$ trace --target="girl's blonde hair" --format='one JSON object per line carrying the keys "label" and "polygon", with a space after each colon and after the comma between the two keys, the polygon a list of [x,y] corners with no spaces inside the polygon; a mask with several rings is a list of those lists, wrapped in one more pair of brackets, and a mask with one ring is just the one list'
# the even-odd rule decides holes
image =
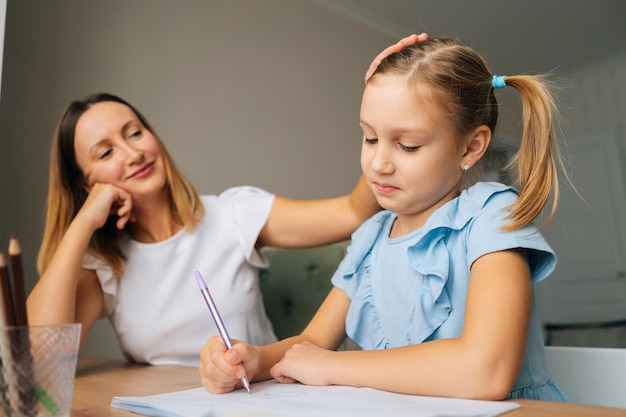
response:
{"label": "girl's blonde hair", "polygon": [[[484,60],[475,50],[452,39],[431,39],[407,47],[389,56],[382,61],[368,82],[382,75],[408,75],[410,88],[423,93],[426,89],[449,116],[458,134],[467,134],[482,125],[487,125],[494,133],[498,117],[498,105],[494,95],[493,78]],[[541,228],[548,224],[556,211],[559,195],[557,165],[563,166],[555,131],[555,120],[558,115],[554,99],[545,75],[517,75],[504,77],[506,85],[515,88],[521,97],[523,112],[523,130],[520,148],[505,168],[514,171],[515,185],[519,191],[519,199],[510,207],[509,222],[503,227],[504,231],[516,230],[532,222],[542,211],[548,200],[552,197],[552,208]]]}
{"label": "girl's blonde hair", "polygon": [[[166,186],[173,212],[188,230],[193,229],[204,215],[204,210],[197,192],[191,184],[179,170],[160,139],[145,117],[129,103],[119,97],[105,93],[99,93],[90,96],[84,100],[73,101],[65,110],[57,126],[51,145],[48,192],[46,205],[45,226],[41,247],[38,255],[37,266],[40,275],[45,270],[59,245],[70,224],[84,203],[88,194],[83,185],[83,174],[77,163],[74,147],[76,125],[80,117],[95,104],[102,102],[116,102],[127,106],[133,111],[146,129],[152,133],[158,142],[163,156],[166,175]],[[94,233],[89,245],[89,251],[106,261],[112,269],[115,276],[120,276],[124,270],[125,256],[121,249],[119,239],[124,232],[117,229],[115,225],[115,216],[111,216],[105,225]]]}

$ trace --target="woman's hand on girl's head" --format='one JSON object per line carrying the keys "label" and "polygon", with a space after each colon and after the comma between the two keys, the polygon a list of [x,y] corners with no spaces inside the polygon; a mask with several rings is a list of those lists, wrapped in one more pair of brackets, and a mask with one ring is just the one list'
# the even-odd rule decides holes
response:
{"label": "woman's hand on girl's head", "polygon": [[383,59],[392,54],[401,50],[405,47],[428,39],[428,35],[426,33],[422,33],[419,35],[413,34],[401,39],[401,40],[394,44],[386,48],[380,53],[375,57],[367,71],[365,77],[365,83],[369,79]]}
{"label": "woman's hand on girl's head", "polygon": [[333,383],[328,378],[328,374],[324,371],[331,368],[330,363],[336,352],[322,348],[310,342],[306,342],[293,345],[287,352],[282,359],[270,369],[270,373],[273,378],[282,383],[300,382],[307,385],[322,386],[330,385]]}
{"label": "woman's hand on girl's head", "polygon": [[259,362],[259,355],[257,350],[253,347],[245,343],[233,341],[233,347],[227,350],[221,338],[217,336],[212,336],[200,352],[200,361],[199,370],[203,386],[211,393],[220,394],[230,392],[238,387],[242,387],[241,379],[247,374],[249,380],[253,379],[255,369],[257,369]]}
{"label": "woman's hand on girl's head", "polygon": [[132,209],[132,195],[118,187],[103,183],[95,183],[90,188],[88,196],[76,217],[88,221],[94,231],[102,227],[106,222],[110,215],[115,214],[119,217],[116,224],[118,229],[123,229],[129,221],[134,221],[131,211]]}

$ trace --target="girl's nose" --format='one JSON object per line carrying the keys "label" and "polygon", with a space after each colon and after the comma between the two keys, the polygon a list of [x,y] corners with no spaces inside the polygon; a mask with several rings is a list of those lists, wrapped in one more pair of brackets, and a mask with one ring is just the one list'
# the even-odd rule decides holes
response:
{"label": "girl's nose", "polygon": [[394,170],[394,166],[390,159],[387,151],[380,146],[378,146],[372,158],[371,163],[371,167],[375,172],[383,174],[391,174]]}

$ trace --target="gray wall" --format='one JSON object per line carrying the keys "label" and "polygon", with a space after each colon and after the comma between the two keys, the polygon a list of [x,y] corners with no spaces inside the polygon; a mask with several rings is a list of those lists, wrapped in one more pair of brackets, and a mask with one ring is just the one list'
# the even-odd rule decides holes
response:
{"label": "gray wall", "polygon": [[[15,231],[22,243],[29,288],[36,281],[35,261],[43,224],[42,218],[47,182],[49,143],[58,117],[69,101],[101,90],[121,95],[144,112],[166,143],[177,162],[202,193],[217,193],[233,185],[252,184],[285,196],[310,199],[348,193],[358,177],[360,132],[357,121],[364,71],[379,50],[396,40],[308,0],[54,0],[8,0],[0,106],[0,248],[6,248],[8,235]],[[617,129],[626,150],[625,106],[626,100],[626,55],[621,54],[564,77],[561,108],[569,122],[565,131],[590,132],[607,125]],[[108,324],[101,321],[85,344],[85,354],[118,355]],[[505,102],[519,100],[502,91],[502,126],[519,117]],[[449,13],[434,21],[444,23]]]}
{"label": "gray wall", "polygon": [[49,143],[59,115],[70,100],[100,91],[117,93],[138,107],[150,120],[185,173],[202,193],[218,193],[231,186],[247,184],[259,186],[281,195],[300,198],[331,197],[349,192],[360,174],[359,155],[361,135],[357,120],[365,70],[377,52],[392,40],[305,0],[187,0],[183,1],[153,0],[62,1],[8,0],[0,120],[0,247],[6,246],[8,235],[15,231],[22,244],[29,288],[36,280],[35,262],[43,224],[42,218],[46,193]]}

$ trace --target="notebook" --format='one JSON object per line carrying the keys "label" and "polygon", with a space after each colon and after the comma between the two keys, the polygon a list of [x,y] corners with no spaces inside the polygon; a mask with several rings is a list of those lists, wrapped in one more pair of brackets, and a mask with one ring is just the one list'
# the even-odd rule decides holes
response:
{"label": "notebook", "polygon": [[238,390],[225,394],[211,394],[204,388],[199,388],[156,395],[136,397],[114,397],[111,406],[148,416],[159,417],[225,417],[229,416],[280,417],[344,417],[348,416],[367,417],[391,416],[398,417],[494,417],[520,407],[518,403],[497,401],[483,401],[397,394],[369,388],[360,388],[341,386],[328,386],[320,387],[297,384],[283,384],[271,380],[253,384],[251,394],[244,390]]}

